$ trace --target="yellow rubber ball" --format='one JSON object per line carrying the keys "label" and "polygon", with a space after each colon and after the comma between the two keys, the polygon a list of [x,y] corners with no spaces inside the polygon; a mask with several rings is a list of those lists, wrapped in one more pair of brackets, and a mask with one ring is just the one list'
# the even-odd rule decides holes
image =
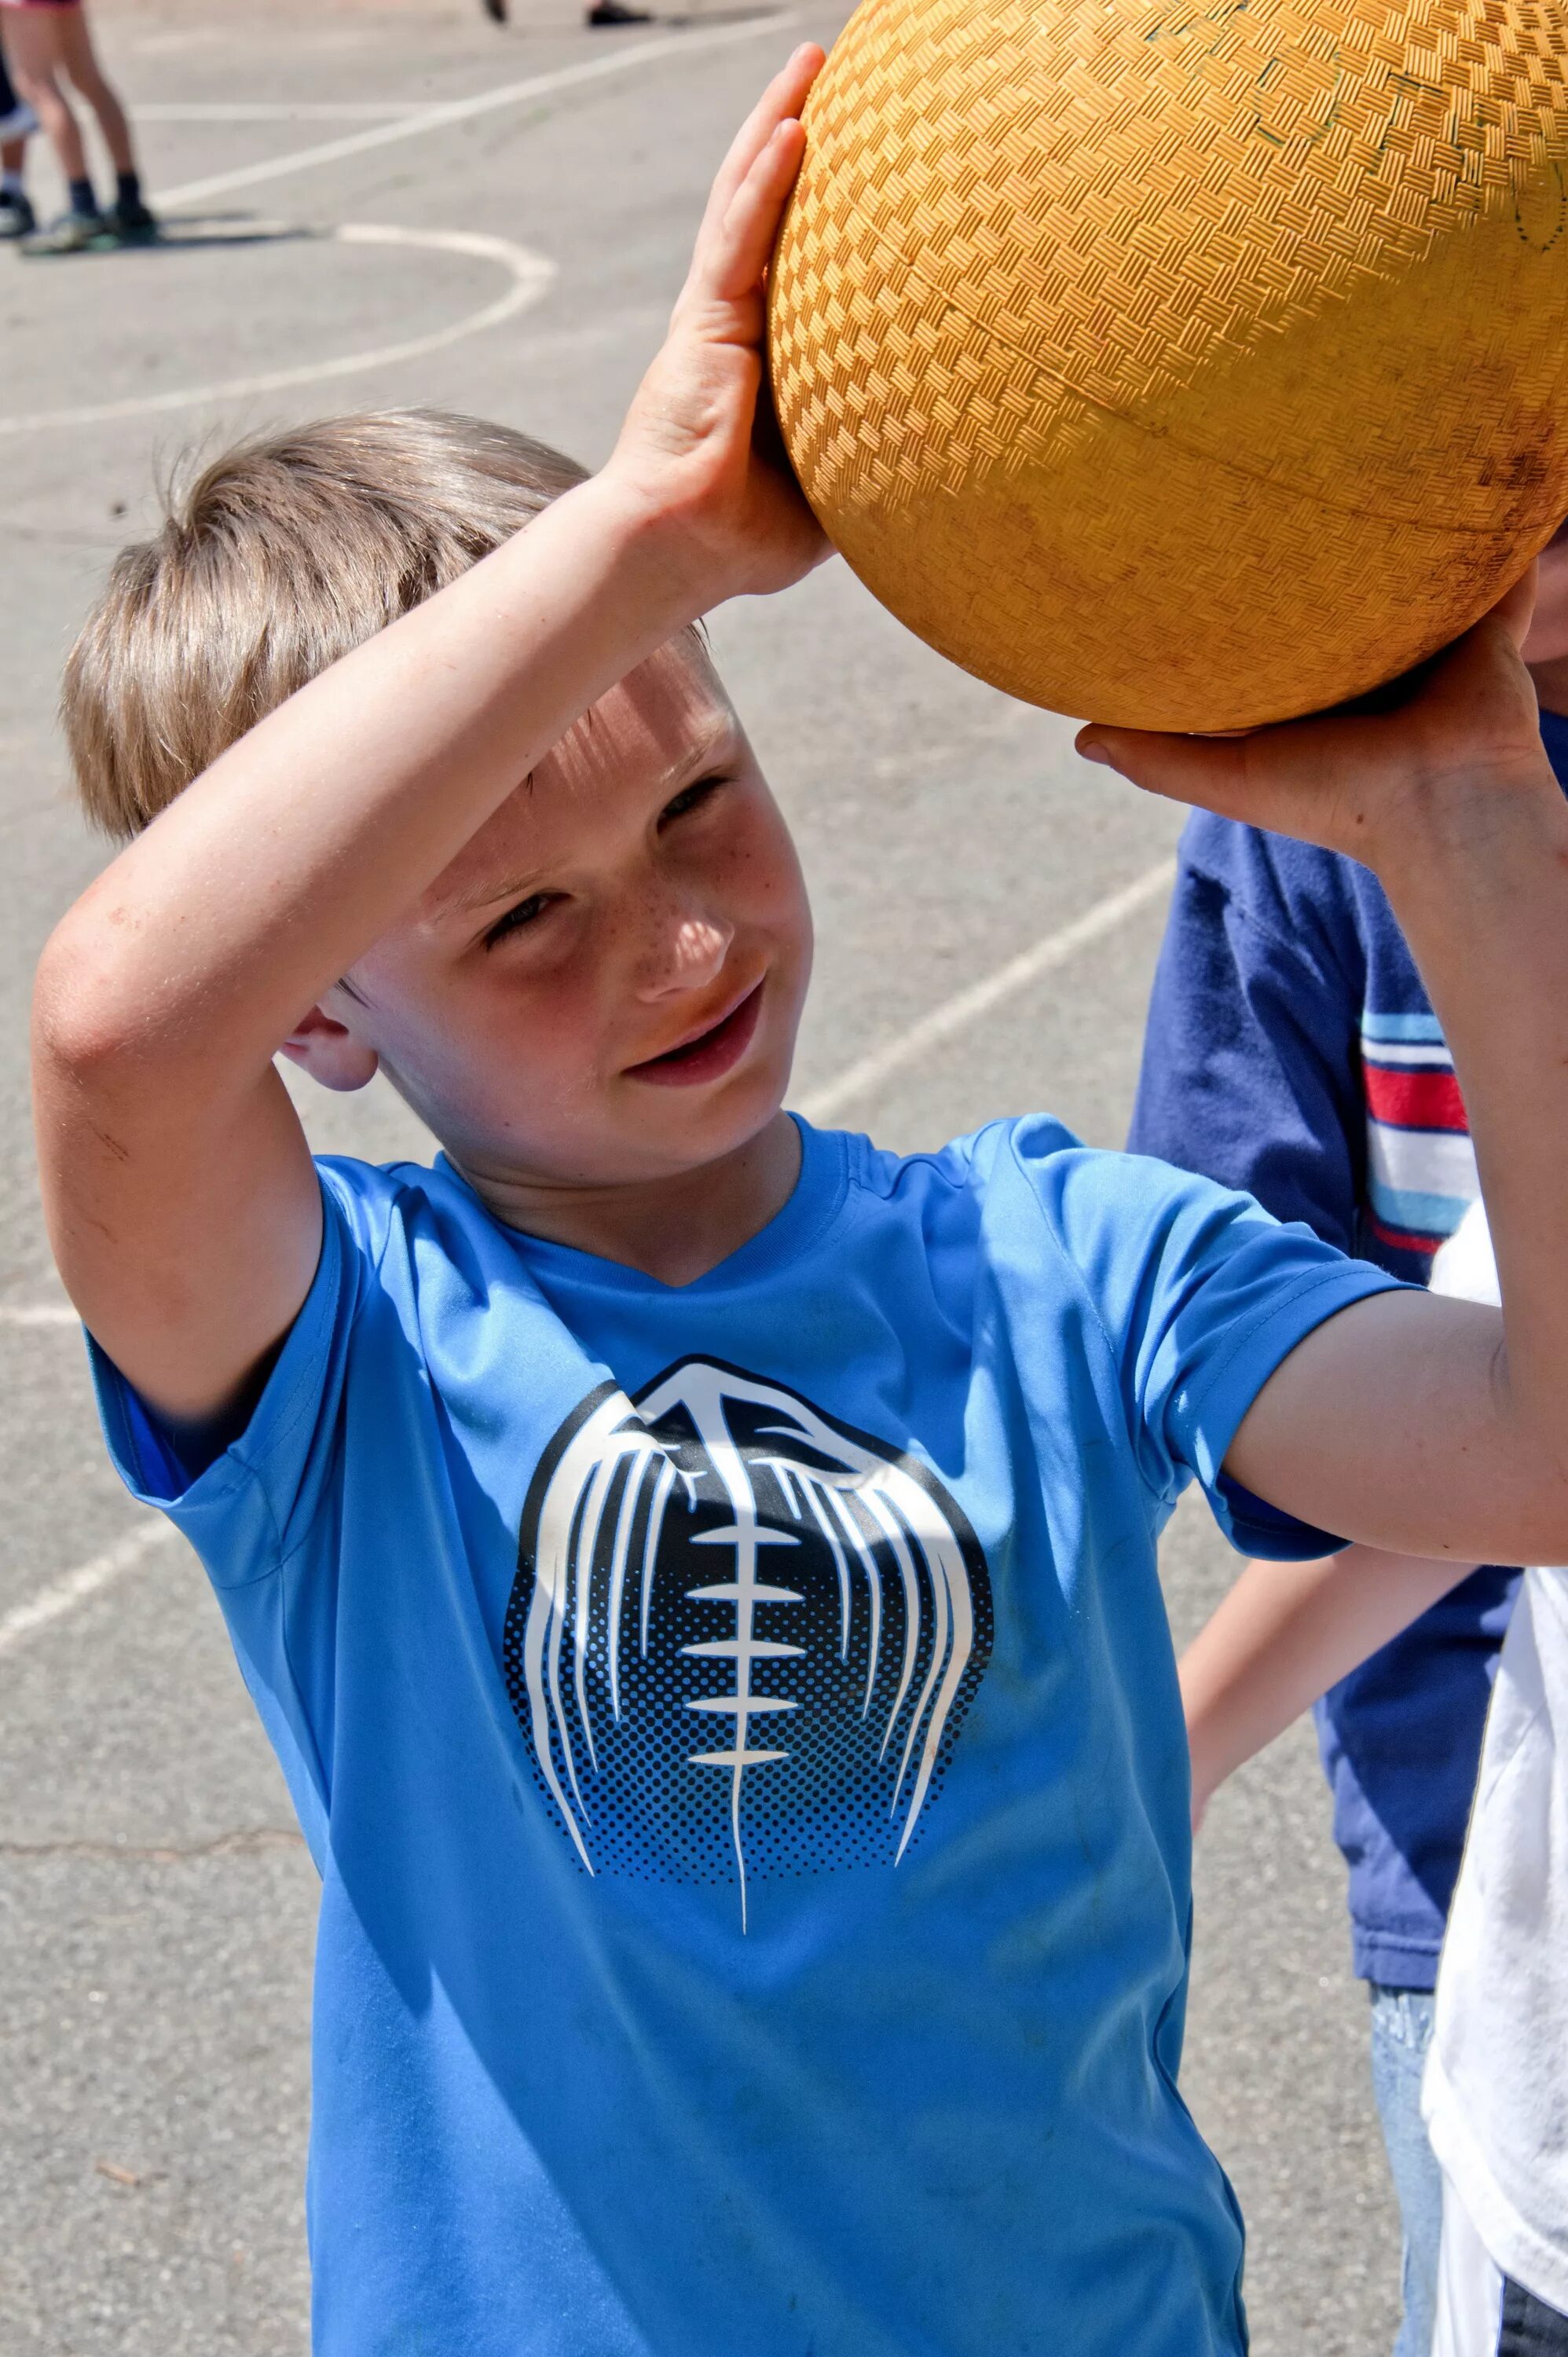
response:
{"label": "yellow rubber ball", "polygon": [[770,371],[785,442],[809,500],[855,572],[915,632],[965,668],[1034,704],[1114,723],[1189,730],[1244,727],[1359,694],[1421,660],[1482,614],[1568,511],[1568,13],[1554,0],[865,0],[837,42],[807,108],[808,150],[770,273]]}

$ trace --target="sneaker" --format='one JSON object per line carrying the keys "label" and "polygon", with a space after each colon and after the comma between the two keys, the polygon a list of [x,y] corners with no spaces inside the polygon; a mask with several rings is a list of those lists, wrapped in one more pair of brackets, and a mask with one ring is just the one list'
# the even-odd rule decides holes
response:
{"label": "sneaker", "polygon": [[144,244],[156,241],[159,232],[159,224],[155,215],[141,199],[131,202],[120,201],[112,206],[104,218],[105,225],[121,243]]}
{"label": "sneaker", "polygon": [[0,240],[18,239],[31,233],[36,227],[36,215],[30,200],[24,195],[0,196]]}
{"label": "sneaker", "polygon": [[586,9],[585,23],[590,27],[621,27],[646,24],[654,20],[651,12],[626,4],[626,0],[594,0],[594,4]]}
{"label": "sneaker", "polygon": [[90,213],[69,210],[46,228],[22,236],[17,251],[28,256],[63,255],[89,251],[108,242],[112,235],[111,221],[97,210]]}
{"label": "sneaker", "polygon": [[17,100],[9,112],[0,115],[0,141],[9,142],[27,138],[38,130],[38,120],[33,108],[26,102]]}

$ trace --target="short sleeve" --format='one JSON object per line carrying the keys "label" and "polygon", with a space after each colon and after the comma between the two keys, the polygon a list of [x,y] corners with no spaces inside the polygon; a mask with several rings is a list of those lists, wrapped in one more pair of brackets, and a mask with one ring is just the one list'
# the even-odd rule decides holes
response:
{"label": "short sleeve", "polygon": [[1151,996],[1129,1146],[1251,1193],[1281,1220],[1303,1220],[1328,1241],[1348,1250],[1357,1232],[1363,1109],[1358,1094],[1358,1045],[1364,965],[1343,859],[1208,813],[1194,813],[1184,832],[1177,877]]}
{"label": "short sleeve", "polygon": [[177,1446],[107,1355],[88,1337],[91,1368],[104,1437],[115,1469],[134,1498],[166,1513],[192,1542],[220,1588],[259,1577],[290,1552],[299,1531],[315,1518],[330,1469],[331,1441],[347,1361],[349,1339],[364,1288],[369,1257],[353,1200],[331,1174],[322,1169],[323,1239],[314,1279],[244,1429],[225,1450],[193,1474],[181,1461]]}
{"label": "short sleeve", "polygon": [[1086,1287],[1116,1365],[1128,1426],[1144,1480],[1158,1500],[1169,1502],[1194,1476],[1203,1485],[1227,1537],[1245,1551],[1283,1559],[1305,1559],[1343,1543],[1247,1493],[1222,1473],[1223,1460],[1240,1425],[1262,1385],[1308,1333],[1337,1312],[1379,1292],[1400,1289],[1399,1280],[1325,1243],[1303,1223],[1281,1224],[1251,1199],[1144,1157],[1106,1155],[1079,1149],[1050,1156],[1038,1167],[1037,1184],[1060,1244]]}
{"label": "short sleeve", "polygon": [[241,1670],[283,1768],[304,1832],[320,1864],[330,1800],[334,1678],[335,1598],[323,1563],[329,1551],[306,1543],[331,1524],[342,1476],[341,1415],[352,1337],[374,1283],[378,1253],[386,1227],[379,1173],[359,1165],[360,1185],[340,1168],[319,1166],[323,1207],[322,1245],[314,1280],[244,1429],[230,1446],[193,1475],[156,1418],[104,1352],[88,1338],[100,1415],[112,1460],[134,1497],[165,1512],[195,1547],[219,1596]]}

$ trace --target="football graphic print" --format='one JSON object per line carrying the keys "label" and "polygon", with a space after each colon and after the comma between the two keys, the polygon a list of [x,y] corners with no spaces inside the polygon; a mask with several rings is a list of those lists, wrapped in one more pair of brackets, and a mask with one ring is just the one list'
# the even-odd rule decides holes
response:
{"label": "football graphic print", "polygon": [[541,1787],[585,1871],[735,1885],[744,1928],[749,1879],[899,1861],[918,1835],[990,1653],[993,1609],[983,1553],[957,1501],[919,1461],[828,1416],[794,1392],[720,1362],[692,1357],[668,1369],[633,1400],[609,1383],[585,1398],[543,1454],[526,1502],[503,1641],[503,1670]]}

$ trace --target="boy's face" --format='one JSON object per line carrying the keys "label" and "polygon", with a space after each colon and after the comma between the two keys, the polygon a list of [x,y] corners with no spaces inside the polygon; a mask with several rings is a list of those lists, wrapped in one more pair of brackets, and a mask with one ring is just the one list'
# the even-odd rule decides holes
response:
{"label": "boy's face", "polygon": [[708,663],[687,640],[662,649],[602,699],[486,823],[403,920],[382,935],[290,1041],[289,1053],[332,1087],[359,1087],[380,1065],[482,1193],[519,1181],[575,1188],[625,1185],[688,1172],[741,1147],[772,1120],[784,1094],[811,963],[811,916],[792,842],[732,709]]}

